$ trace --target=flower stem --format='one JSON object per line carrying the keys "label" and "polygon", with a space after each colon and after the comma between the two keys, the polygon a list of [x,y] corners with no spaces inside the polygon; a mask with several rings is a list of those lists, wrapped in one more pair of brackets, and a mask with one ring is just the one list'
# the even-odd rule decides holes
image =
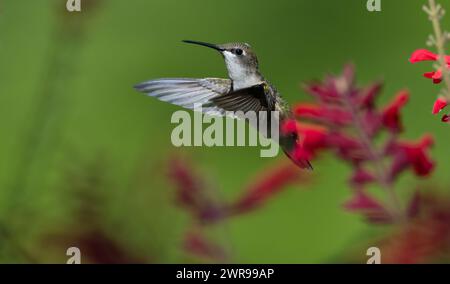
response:
{"label": "flower stem", "polygon": [[[369,154],[376,173],[375,176],[377,182],[384,190],[387,196],[386,201],[388,203],[386,209],[393,218],[395,222],[399,223],[405,220],[405,213],[402,208],[400,201],[395,191],[389,178],[388,170],[386,168],[384,164],[382,155],[372,141],[368,132],[367,132],[362,119],[360,113],[355,105],[351,100],[349,86],[340,86],[345,88],[344,96],[346,105],[348,109],[352,114],[354,127],[360,140]],[[342,79],[341,83],[345,81]]]}
{"label": "flower stem", "polygon": [[449,71],[447,67],[445,47],[446,41],[446,37],[441,28],[440,23],[441,12],[441,8],[437,5],[435,0],[429,0],[429,8],[424,10],[428,13],[433,26],[435,36],[435,40],[434,42],[438,52],[439,58],[440,70],[441,68],[443,78],[447,88],[447,90],[443,93],[447,100],[450,100],[450,75]]}

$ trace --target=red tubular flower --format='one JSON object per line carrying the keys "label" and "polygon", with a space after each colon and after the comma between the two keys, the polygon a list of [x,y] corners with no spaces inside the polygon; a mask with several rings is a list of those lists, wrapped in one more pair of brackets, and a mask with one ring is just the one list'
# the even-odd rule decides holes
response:
{"label": "red tubular flower", "polygon": [[383,114],[378,112],[379,111],[375,110],[368,109],[362,116],[362,124],[368,136],[368,137],[372,138],[377,135],[381,129],[386,125],[384,124],[383,123]]}
{"label": "red tubular flower", "polygon": [[230,206],[231,215],[232,214],[247,212],[261,205],[270,198],[278,193],[289,185],[305,179],[300,170],[289,162],[283,162],[283,164],[277,166],[272,169],[264,171],[262,175],[249,185],[245,191],[243,196]]}
{"label": "red tubular flower", "polygon": [[416,175],[421,176],[426,176],[430,174],[434,167],[434,162],[430,158],[427,151],[433,144],[433,139],[430,135],[426,135],[418,142],[396,142],[395,145],[390,146],[389,152],[393,157],[394,161],[391,167],[391,171],[390,175],[391,179],[395,179],[396,176],[409,167],[413,169]]}
{"label": "red tubular flower", "polygon": [[[411,63],[415,63],[423,61],[437,61],[439,57],[438,55],[428,50],[424,49],[419,49],[419,50],[414,51],[409,60]],[[434,72],[428,72],[424,74],[424,77],[431,79],[433,79],[433,81],[436,85],[442,81],[442,70],[438,70]],[[445,56],[445,59],[447,64],[447,68],[450,68],[450,56]]]}
{"label": "red tubular flower", "polygon": [[168,175],[177,184],[178,188],[176,197],[178,202],[184,206],[192,206],[195,202],[196,196],[198,195],[198,191],[203,187],[202,181],[193,173],[190,167],[184,162],[179,159],[173,159],[170,164]]}
{"label": "red tubular flower", "polygon": [[446,99],[443,97],[441,96],[436,99],[436,100],[433,107],[432,114],[437,114],[444,108],[448,105],[448,103]]}
{"label": "red tubular flower", "polygon": [[[439,56],[426,49],[419,49],[414,52],[411,56],[409,60],[412,63],[423,61],[439,61]],[[435,84],[440,83],[443,79],[443,71],[441,68],[435,71],[425,73],[424,76],[427,78],[432,79]],[[432,110],[432,114],[437,114],[444,108],[448,105],[447,99],[443,97],[439,97],[435,102]],[[450,56],[445,56],[446,69],[450,69]],[[448,123],[449,121],[449,115],[445,115],[442,117],[442,121]]]}
{"label": "red tubular flower", "polygon": [[313,83],[306,86],[305,87],[305,91],[306,91],[314,96],[318,99],[325,101],[333,101],[337,98],[337,94],[336,91],[323,86],[319,83]]}
{"label": "red tubular flower", "polygon": [[299,104],[295,106],[294,107],[294,114],[296,114],[298,116],[313,118],[321,118],[323,111],[320,106],[319,106],[315,104],[309,104],[305,103],[303,104]]}
{"label": "red tubular flower", "polygon": [[326,128],[321,126],[303,123],[297,123],[297,128],[300,135],[300,143],[301,147],[297,147],[295,155],[299,158],[302,157],[308,159],[314,158],[319,150],[327,148],[328,144],[328,139],[329,135]]}
{"label": "red tubular flower", "polygon": [[373,198],[362,191],[358,190],[351,199],[344,204],[345,209],[351,212],[356,212],[362,214],[368,221],[376,223],[382,223],[391,222],[392,218],[385,208],[377,201]]}
{"label": "red tubular flower", "polygon": [[434,162],[430,158],[427,153],[427,149],[432,146],[433,142],[431,136],[425,136],[422,140],[418,145],[404,145],[404,150],[408,158],[409,162],[413,168],[416,174],[420,176],[425,176],[431,173],[431,172],[434,167]]}
{"label": "red tubular flower", "polygon": [[408,102],[409,96],[409,92],[404,90],[399,92],[391,103],[385,107],[383,111],[382,116],[383,125],[387,128],[393,132],[399,132],[402,130],[402,126],[400,112],[401,108]]}
{"label": "red tubular flower", "polygon": [[351,211],[358,210],[384,210],[383,206],[377,201],[365,193],[361,191],[357,191],[354,195],[351,200],[347,201],[344,205],[345,208]]}
{"label": "red tubular flower", "polygon": [[308,104],[298,104],[294,106],[293,111],[296,116],[300,118],[310,119],[316,121],[324,121],[331,122],[336,125],[341,126],[349,125],[352,121],[352,117],[347,111],[343,111],[341,108],[325,107],[314,104]]}
{"label": "red tubular flower", "polygon": [[191,165],[182,159],[176,158],[171,161],[170,163],[168,175],[171,180],[176,186],[176,191],[175,195],[177,204],[189,211],[193,216],[195,220],[199,223],[215,222],[225,217],[227,212],[224,211],[224,205],[215,200],[211,194],[212,190],[200,176],[195,174]]}
{"label": "red tubular flower", "polygon": [[440,69],[436,70],[438,71],[427,72],[422,75],[426,78],[431,79],[432,79],[434,84],[440,84],[438,83],[442,82],[442,70]]}
{"label": "red tubular flower", "polygon": [[285,122],[281,124],[281,130],[280,130],[283,135],[287,135],[295,133],[297,133],[297,122],[293,119],[288,119],[284,121]]}
{"label": "red tubular flower", "polygon": [[184,237],[183,248],[186,252],[190,254],[199,258],[214,260],[218,261],[222,261],[226,259],[226,253],[222,247],[212,242],[207,238],[203,232],[199,231],[193,231],[191,230],[186,233]]}
{"label": "red tubular flower", "polygon": [[376,83],[363,90],[363,92],[362,99],[360,104],[362,108],[370,110],[373,110],[375,106],[375,101],[381,91],[382,85],[381,83]]}
{"label": "red tubular flower", "polygon": [[[250,212],[261,205],[291,184],[306,180],[303,172],[290,162],[283,160],[283,163],[263,172],[247,186],[243,194],[240,198],[233,202],[218,201],[213,194],[212,188],[207,186],[206,182],[198,175],[195,174],[191,165],[184,160],[177,158],[171,161],[169,165],[169,176],[171,180],[176,186],[176,190],[177,204],[191,215],[192,223],[185,236],[183,248],[188,254],[201,258],[211,260],[216,260],[222,262],[228,257],[224,248],[210,239],[204,229],[208,226],[222,222],[227,218],[241,214]],[[296,131],[297,126],[294,120],[293,124],[288,121],[282,127],[282,131]]]}
{"label": "red tubular flower", "polygon": [[344,133],[338,132],[334,132],[330,134],[328,139],[330,143],[336,151],[339,157],[349,162],[354,165],[357,165],[364,161],[369,160],[369,154],[362,144],[359,140]]}
{"label": "red tubular flower", "polygon": [[376,179],[373,174],[361,168],[357,168],[352,176],[350,181],[353,186],[357,188],[359,188],[362,186],[363,186],[368,183],[374,182]]}
{"label": "red tubular flower", "polygon": [[450,200],[445,196],[439,196],[435,192],[420,196],[421,206],[417,216],[387,236],[383,237],[377,242],[377,246],[384,252],[383,257],[383,263],[399,263],[404,264],[427,263],[433,263],[437,261],[440,263],[448,263],[448,256],[450,252]]}
{"label": "red tubular flower", "polygon": [[[389,208],[377,203],[362,191],[369,182],[384,187],[390,188],[398,175],[406,169],[410,168],[418,175],[423,176],[427,175],[432,171],[434,164],[428,156],[427,149],[431,143],[429,138],[423,139],[420,144],[399,142],[397,136],[402,129],[401,110],[409,100],[409,93],[401,90],[396,96],[393,101],[382,109],[377,108],[375,101],[381,89],[381,83],[374,84],[367,88],[358,88],[355,84],[353,68],[348,65],[341,76],[329,76],[321,83],[315,82],[304,89],[316,98],[316,105],[299,104],[294,108],[294,112],[300,119],[311,118],[320,126],[327,126],[327,133],[316,132],[311,127],[298,131],[303,134],[304,146],[300,153],[310,158],[314,157],[319,150],[330,150],[343,160],[350,163],[353,168],[353,175],[349,180],[350,185],[357,190],[357,194],[344,206],[348,210],[359,213],[371,222],[392,222],[394,217],[399,218],[398,214],[391,214],[399,208]],[[382,151],[374,140],[384,131],[391,132],[386,151]],[[412,56],[411,61],[416,62],[422,60],[436,60],[435,55],[425,51],[419,51]],[[385,162],[390,162],[390,170],[383,170]],[[344,121],[346,127],[335,127],[340,125]],[[328,112],[331,108],[333,115]]]}
{"label": "red tubular flower", "polygon": [[436,61],[438,58],[437,54],[435,54],[432,52],[428,50],[424,49],[421,49],[414,51],[409,60],[411,64],[412,63],[415,63],[423,61]]}
{"label": "red tubular flower", "polygon": [[[298,170],[292,163],[287,161],[272,168],[266,169],[261,173],[259,178],[255,179],[251,183],[245,190],[244,194],[237,200],[230,203],[218,200],[214,195],[213,188],[209,187],[205,181],[199,176],[194,173],[192,166],[184,160],[178,158],[171,161],[169,168],[169,176],[171,180],[176,186],[176,201],[178,205],[190,213],[196,226],[204,226],[222,221],[226,218],[239,214],[246,213],[263,204],[271,197],[274,196],[289,185],[297,182],[306,180],[303,172]],[[290,128],[297,127],[294,120],[294,125],[288,123],[284,125],[286,132]]]}

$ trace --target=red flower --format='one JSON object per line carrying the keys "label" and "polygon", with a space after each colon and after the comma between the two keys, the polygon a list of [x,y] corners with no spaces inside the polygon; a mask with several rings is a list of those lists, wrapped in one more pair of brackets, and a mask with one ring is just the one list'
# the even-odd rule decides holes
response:
{"label": "red flower", "polygon": [[310,159],[316,156],[318,151],[327,147],[328,133],[327,129],[321,126],[303,123],[297,123],[297,129],[300,136],[300,145],[302,146],[297,148],[294,154],[297,158],[301,158]]}
{"label": "red flower", "polygon": [[400,113],[400,109],[408,102],[409,96],[409,92],[404,90],[399,92],[392,102],[384,108],[382,115],[383,125],[387,128],[394,132],[398,132],[402,130],[402,127]]}
{"label": "red flower", "polygon": [[[272,168],[263,170],[259,177],[254,179],[249,186],[247,186],[243,194],[240,198],[233,202],[221,201],[213,193],[214,188],[210,186],[201,176],[196,174],[189,163],[180,158],[176,158],[170,161],[169,172],[169,176],[171,180],[176,186],[176,193],[175,191],[177,205],[189,212],[195,224],[203,226],[219,222],[238,214],[247,213],[253,209],[261,205],[271,197],[275,195],[289,185],[297,182],[306,180],[304,173],[300,171],[290,162],[281,163]],[[285,127],[289,129],[289,125],[285,123]]]}
{"label": "red flower", "polygon": [[238,199],[235,203],[230,206],[231,213],[241,213],[249,211],[262,204],[271,197],[287,187],[289,185],[297,182],[302,179],[302,172],[290,162],[287,162],[277,166],[272,169],[264,171],[259,178],[255,178],[253,183],[248,186],[242,197]]}
{"label": "red flower", "polygon": [[420,208],[415,217],[396,230],[381,238],[376,244],[384,252],[383,257],[383,263],[436,263],[436,261],[440,263],[448,263],[448,257],[450,250],[450,205],[448,197],[439,195],[435,192],[420,196],[421,202]]}
{"label": "red flower", "polygon": [[369,110],[373,110],[375,107],[375,100],[378,96],[380,92],[382,87],[382,83],[374,83],[374,84],[368,87],[364,90],[363,91],[361,103],[361,107]]}
{"label": "red flower", "polygon": [[287,119],[281,124],[281,128],[280,132],[284,135],[288,135],[293,133],[297,133],[297,122],[293,119]]}
{"label": "red flower", "polygon": [[[439,61],[439,55],[435,54],[428,50],[423,49],[419,49],[414,52],[411,56],[409,60],[412,64],[413,63],[424,61]],[[432,110],[432,114],[437,114],[444,108],[448,105],[448,100],[443,97],[439,97],[435,102]],[[438,70],[426,73],[423,75],[427,78],[432,79],[435,84],[440,83],[443,79],[442,69],[438,69]],[[450,56],[445,56],[446,68],[450,70]],[[449,122],[449,116],[445,114],[442,118],[442,122]]]}
{"label": "red flower", "polygon": [[423,61],[436,61],[438,57],[437,55],[430,51],[425,49],[421,49],[414,51],[409,60],[411,63],[415,63]]}
{"label": "red flower", "polygon": [[442,80],[442,70],[440,69],[436,70],[438,71],[427,72],[422,75],[427,78],[432,79],[434,84],[439,84]]}
{"label": "red flower", "polygon": [[[346,66],[342,75],[326,77],[321,83],[316,82],[306,87],[306,91],[316,98],[316,104],[299,104],[294,109],[294,113],[301,118],[313,120],[317,126],[298,127],[303,147],[298,151],[298,155],[310,158],[314,157],[319,150],[330,150],[342,160],[350,163],[353,168],[353,174],[348,183],[358,192],[351,201],[346,204],[346,208],[361,214],[370,222],[385,222],[400,221],[401,217],[387,214],[396,208],[387,208],[381,211],[382,206],[362,192],[367,184],[371,183],[384,187],[390,188],[393,184],[395,178],[406,169],[412,169],[416,175],[424,176],[429,174],[435,165],[429,157],[427,150],[431,143],[431,138],[426,137],[419,143],[402,142],[398,140],[398,133],[402,130],[401,109],[408,101],[410,94],[406,91],[402,91],[397,94],[393,101],[380,110],[375,101],[381,89],[381,84],[377,83],[365,88],[360,88],[356,85],[352,66]],[[411,62],[423,60],[435,60],[437,55],[424,51],[415,53],[411,58]],[[386,131],[390,132],[382,147],[376,139]],[[318,126],[326,127],[326,131],[318,131]]]}
{"label": "red flower", "polygon": [[211,193],[213,188],[209,187],[201,176],[196,174],[192,168],[192,165],[182,159],[176,158],[171,160],[168,173],[169,177],[176,187],[175,195],[177,204],[190,212],[198,223],[216,222],[225,217],[227,213],[224,209],[224,205],[216,200]]}
{"label": "red flower", "polygon": [[409,167],[412,167],[416,175],[421,176],[425,176],[430,174],[434,167],[434,163],[428,155],[427,151],[433,144],[433,139],[430,135],[426,135],[418,142],[398,142],[390,146],[388,152],[393,155],[394,161],[391,168],[391,173],[390,175],[392,179],[394,178],[401,172]]}
{"label": "red flower", "polygon": [[446,99],[443,97],[441,96],[436,99],[436,100],[433,107],[432,114],[437,114],[444,108],[448,105],[448,103]]}
{"label": "red flower", "polygon": [[369,154],[366,150],[362,143],[357,139],[351,136],[346,133],[338,132],[332,132],[328,140],[330,144],[336,151],[339,156],[344,160],[350,162],[354,165],[358,165],[361,162],[370,159]]}
{"label": "red flower", "polygon": [[[230,202],[218,199],[216,195],[214,195],[213,188],[206,183],[202,176],[196,174],[192,166],[183,159],[176,157],[169,162],[169,177],[176,187],[177,205],[189,213],[191,218],[191,228],[186,232],[183,244],[184,251],[191,255],[208,260],[226,261],[229,257],[225,248],[218,243],[212,241],[208,235],[206,230],[209,226],[223,222],[228,218],[247,213],[262,205],[268,200],[284,189],[289,185],[306,180],[304,173],[290,162],[284,160],[282,163],[269,170],[265,169],[258,178],[254,179],[246,188],[242,196],[235,201]],[[282,127],[283,131],[297,132],[296,123],[293,119],[293,124],[288,121]]]}
{"label": "red flower", "polygon": [[358,187],[359,187],[365,184],[370,183],[376,180],[373,174],[361,168],[357,168],[352,176],[350,181],[353,186]]}
{"label": "red flower", "polygon": [[219,261],[223,261],[226,259],[227,255],[223,248],[219,245],[214,243],[206,237],[202,231],[188,231],[184,237],[183,247],[186,252],[200,258],[215,260]]}
{"label": "red flower", "polygon": [[416,174],[421,176],[425,176],[431,173],[431,172],[434,167],[434,162],[430,158],[427,153],[427,149],[431,147],[434,142],[432,136],[424,136],[418,144],[414,145],[403,145],[403,149],[407,155],[408,159]]}
{"label": "red flower", "polygon": [[363,215],[368,221],[376,223],[383,223],[388,222],[392,220],[391,216],[381,204],[373,198],[362,191],[358,190],[351,199],[344,204],[344,208],[352,212],[357,212]]}
{"label": "red flower", "polygon": [[[423,61],[437,61],[439,57],[437,54],[431,52],[431,51],[424,49],[419,49],[414,52],[411,56],[409,60],[411,63],[415,63]],[[434,84],[440,83],[442,80],[442,70],[438,70],[434,72],[428,72],[423,75],[427,78],[433,79]],[[445,56],[445,60],[447,64],[447,68],[450,68],[450,56]]]}
{"label": "red flower", "polygon": [[294,109],[294,114],[300,118],[304,118],[313,120],[318,121],[326,121],[332,123],[336,125],[343,126],[350,124],[352,121],[352,117],[349,113],[338,108],[319,106],[321,105],[303,103],[305,104],[299,104],[293,107],[293,111]]}
{"label": "red flower", "polygon": [[443,116],[441,120],[443,121],[441,122],[450,123],[450,115],[447,115],[447,114]]}
{"label": "red flower", "polygon": [[384,210],[380,203],[365,193],[361,191],[357,191],[353,197],[348,201],[344,204],[344,207],[349,210],[353,211],[354,210]]}

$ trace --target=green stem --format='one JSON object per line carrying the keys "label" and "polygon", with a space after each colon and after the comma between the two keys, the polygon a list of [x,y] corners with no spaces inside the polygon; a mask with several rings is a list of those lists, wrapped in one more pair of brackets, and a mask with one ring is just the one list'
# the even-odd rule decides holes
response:
{"label": "green stem", "polygon": [[447,66],[446,57],[445,46],[446,40],[445,36],[442,31],[440,24],[440,18],[438,6],[436,4],[435,0],[429,0],[429,13],[430,19],[432,23],[435,35],[435,45],[438,51],[440,68],[442,72],[443,79],[447,88],[446,92],[444,94],[446,99],[450,101],[450,74]]}
{"label": "green stem", "polygon": [[395,222],[399,223],[405,220],[405,213],[402,208],[400,201],[389,178],[387,169],[384,164],[382,155],[372,141],[364,126],[363,120],[356,106],[351,102],[350,93],[348,90],[348,86],[340,86],[345,88],[345,102],[348,110],[352,113],[355,129],[360,140],[370,156],[370,158],[375,170],[375,178],[377,182],[384,190],[387,196],[386,201],[388,203],[386,209],[393,218]]}

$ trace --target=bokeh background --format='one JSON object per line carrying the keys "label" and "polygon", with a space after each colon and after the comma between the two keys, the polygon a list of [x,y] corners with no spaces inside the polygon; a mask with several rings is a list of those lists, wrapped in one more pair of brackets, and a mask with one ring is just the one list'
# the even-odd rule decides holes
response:
{"label": "bokeh background", "polygon": [[[416,48],[424,48],[431,26],[421,7],[426,0],[382,0],[382,12],[368,13],[365,0],[227,1],[192,0],[188,1],[160,0],[82,0],[82,13],[67,13],[65,0],[1,0],[0,5],[0,209],[0,262],[65,262],[67,246],[87,246],[91,251],[91,262],[109,262],[112,258],[120,262],[171,263],[199,261],[185,254],[180,245],[188,222],[187,214],[173,203],[173,186],[164,173],[168,159],[175,152],[190,157],[205,177],[216,185],[221,198],[234,199],[252,175],[285,156],[271,159],[259,158],[259,148],[198,147],[175,149],[170,142],[171,114],[178,108],[139,94],[131,87],[136,83],[157,77],[226,77],[225,68],[221,57],[210,50],[181,43],[184,38],[219,43],[241,41],[250,43],[257,52],[263,74],[274,84],[289,102],[311,100],[299,87],[302,82],[320,78],[327,73],[340,71],[345,63],[353,62],[361,85],[381,78],[385,83],[381,104],[388,101],[397,90],[407,87],[411,92],[411,100],[404,110],[405,138],[417,138],[427,131],[435,136],[436,144],[432,153],[438,164],[432,177],[422,181],[409,174],[401,178],[399,191],[406,190],[427,183],[447,189],[450,151],[448,146],[449,128],[429,113],[438,89],[419,75],[431,69],[429,64],[410,65],[407,58]],[[232,251],[229,263],[324,263],[345,261],[345,256],[355,243],[367,241],[379,229],[364,223],[360,217],[343,211],[341,205],[350,195],[346,181],[349,174],[349,167],[328,154],[315,161],[311,182],[291,187],[251,214],[229,219],[216,230],[217,239]],[[450,19],[446,18],[443,25],[448,27]]]}

